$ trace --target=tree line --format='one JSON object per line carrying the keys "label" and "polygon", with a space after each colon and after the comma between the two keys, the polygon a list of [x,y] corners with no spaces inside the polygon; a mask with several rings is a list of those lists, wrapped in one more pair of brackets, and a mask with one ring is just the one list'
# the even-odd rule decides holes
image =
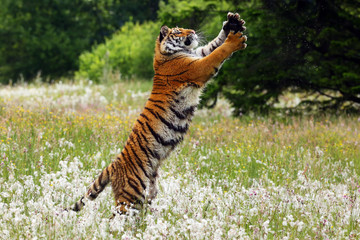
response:
{"label": "tree line", "polygon": [[37,1],[15,0],[0,0],[1,5],[0,14],[0,82],[4,83],[15,82],[19,80],[30,81],[40,72],[44,80],[73,76],[80,78],[88,78],[96,82],[105,81],[109,72],[120,72],[122,77],[152,78],[152,58],[155,39],[161,25],[176,26],[201,30],[205,39],[209,40],[217,35],[228,11],[237,11],[247,23],[248,49],[235,55],[225,63],[219,74],[206,89],[202,104],[209,107],[213,106],[219,94],[225,96],[233,105],[236,115],[249,112],[258,112],[265,113],[275,108],[283,95],[301,96],[296,106],[286,106],[290,110],[358,110],[360,103],[360,0],[231,0],[227,1],[201,0],[188,1],[182,0],[153,1],[87,0],[41,0]]}

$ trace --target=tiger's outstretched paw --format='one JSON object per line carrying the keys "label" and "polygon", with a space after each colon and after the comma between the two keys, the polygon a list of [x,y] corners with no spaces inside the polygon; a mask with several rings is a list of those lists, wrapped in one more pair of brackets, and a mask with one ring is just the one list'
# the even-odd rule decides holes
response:
{"label": "tiger's outstretched paw", "polygon": [[240,32],[242,32],[246,30],[246,27],[244,26],[245,22],[243,19],[240,19],[240,15],[237,13],[233,13],[229,12],[227,15],[227,20],[223,25],[223,29],[227,35],[231,32],[229,31],[234,31],[235,33]]}
{"label": "tiger's outstretched paw", "polygon": [[226,43],[230,45],[234,50],[232,51],[236,51],[240,50],[245,49],[247,45],[245,42],[247,41],[247,37],[240,32],[235,33],[234,31],[230,31],[230,32],[225,42]]}

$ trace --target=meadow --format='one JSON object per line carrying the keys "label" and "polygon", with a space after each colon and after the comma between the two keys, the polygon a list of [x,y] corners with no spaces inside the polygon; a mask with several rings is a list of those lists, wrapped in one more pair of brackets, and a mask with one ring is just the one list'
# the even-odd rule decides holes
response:
{"label": "meadow", "polygon": [[84,81],[76,83],[38,84],[0,87],[0,239],[360,239],[360,117],[347,115],[297,116],[276,115],[265,117],[252,116],[232,117],[230,105],[222,99],[214,109],[198,109],[186,139],[163,164],[160,174],[158,195],[151,205],[138,212],[131,212],[129,216],[117,215],[112,219],[115,208],[110,186],[93,202],[87,201],[82,212],[63,211],[83,195],[90,184],[103,168],[113,160],[115,155],[120,152],[134,123],[150,93],[151,82],[134,81],[96,85]]}

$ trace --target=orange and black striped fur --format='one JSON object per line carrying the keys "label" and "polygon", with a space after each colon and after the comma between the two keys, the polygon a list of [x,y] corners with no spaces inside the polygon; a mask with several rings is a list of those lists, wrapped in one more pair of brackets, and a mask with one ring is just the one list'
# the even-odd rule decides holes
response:
{"label": "orange and black striped fur", "polygon": [[136,121],[123,150],[109,166],[105,168],[86,193],[74,206],[71,210],[78,211],[84,206],[83,198],[94,200],[103,190],[110,181],[116,204],[123,214],[129,207],[138,208],[144,203],[152,200],[157,195],[156,180],[161,163],[174,149],[182,140],[188,129],[199,101],[199,97],[206,83],[216,74],[223,63],[233,52],[245,48],[246,37],[242,35],[244,21],[240,19],[239,14],[229,13],[227,21],[223,25],[218,37],[205,46],[197,48],[197,36],[194,30],[187,29],[162,27],[155,47],[153,89],[143,111]]}

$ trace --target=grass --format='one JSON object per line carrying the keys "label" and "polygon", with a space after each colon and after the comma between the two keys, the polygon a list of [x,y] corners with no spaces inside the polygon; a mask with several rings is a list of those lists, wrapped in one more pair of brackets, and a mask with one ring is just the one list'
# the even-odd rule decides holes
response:
{"label": "grass", "polygon": [[249,117],[231,118],[231,109],[225,101],[220,101],[215,109],[198,111],[189,132],[184,141],[163,165],[159,182],[159,195],[152,205],[133,216],[116,216],[113,220],[109,220],[115,209],[110,187],[93,202],[89,202],[80,214],[61,210],[71,205],[85,192],[87,187],[102,169],[108,164],[121,149],[150,92],[151,82],[134,81],[103,85],[94,85],[87,83],[44,85],[25,85],[0,88],[0,220],[0,232],[2,237],[16,239],[26,238],[75,239],[103,238],[142,239],[311,239],[317,238],[342,239],[357,239],[360,235],[360,177],[360,116],[297,116]]}

